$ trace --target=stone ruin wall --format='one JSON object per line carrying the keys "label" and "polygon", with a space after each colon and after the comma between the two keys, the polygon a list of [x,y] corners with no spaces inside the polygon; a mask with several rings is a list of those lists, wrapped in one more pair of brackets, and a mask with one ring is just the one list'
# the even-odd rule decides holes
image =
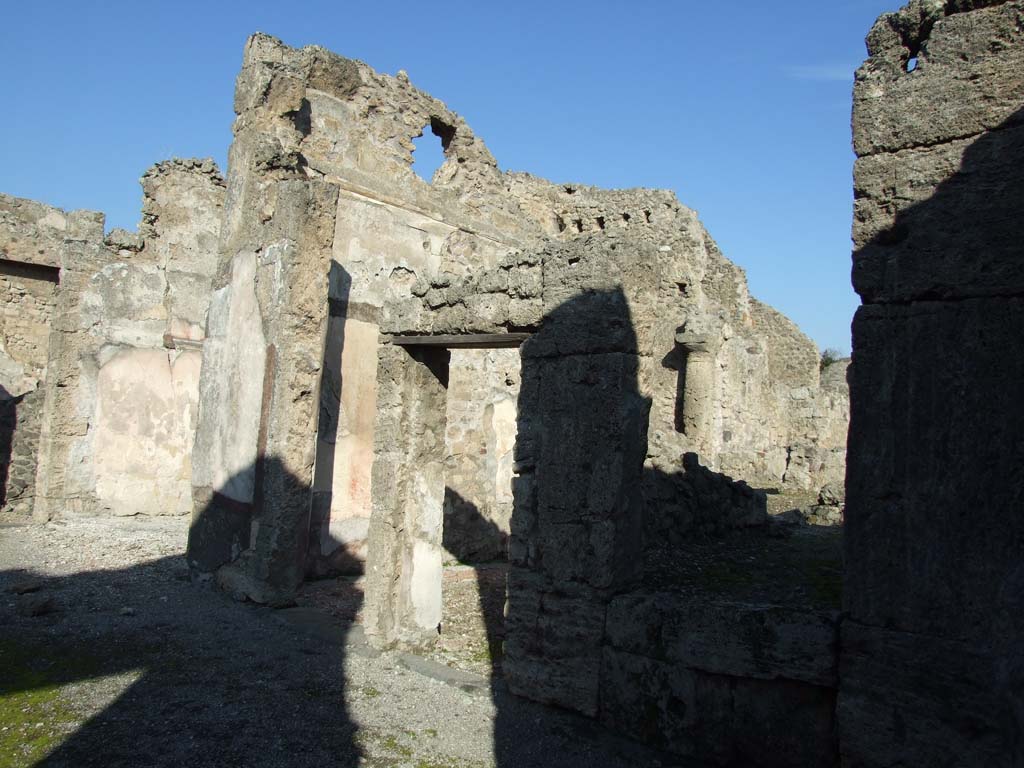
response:
{"label": "stone ruin wall", "polygon": [[[193,566],[210,571],[248,551],[233,577],[241,592],[257,590],[262,547],[285,545],[293,553],[278,573],[294,583],[303,570],[305,530],[284,526],[290,512],[268,508],[265,492],[260,510],[254,510],[261,462],[282,482],[313,488],[310,570],[361,558],[366,536],[376,391],[377,331],[386,302],[407,294],[418,274],[462,270],[491,262],[514,242],[518,227],[497,196],[485,197],[480,190],[497,190],[500,176],[490,155],[457,115],[399,78],[381,77],[365,66],[315,48],[294,51],[263,35],[250,39],[236,93],[236,136],[231,149],[220,271],[210,314],[210,339],[204,349],[204,393],[196,448]],[[449,158],[430,186],[411,171],[412,138],[433,123],[448,139]],[[310,283],[309,305],[288,313],[284,275],[291,269],[296,279]],[[233,515],[232,544],[218,549],[201,543],[220,539],[213,530],[207,538],[202,521]],[[308,262],[300,264],[293,244],[308,239]],[[310,193],[318,195],[314,222],[303,206]],[[242,344],[235,343],[239,328],[252,328]],[[318,434],[317,451],[305,440],[306,433]],[[323,276],[319,295],[310,273]],[[279,416],[294,425],[281,432]]]}
{"label": "stone ruin wall", "polygon": [[4,304],[0,326],[0,384],[3,388],[0,403],[0,460],[3,464],[3,508],[22,517],[30,516],[35,496],[35,483],[50,331],[53,320],[58,269],[55,265],[68,223],[64,214],[37,203],[0,195],[0,300]]}
{"label": "stone ruin wall", "polygon": [[[309,564],[311,574],[358,568],[363,559],[370,509],[377,338],[385,307],[408,297],[417,278],[445,275],[457,278],[498,263],[506,252],[536,243],[681,226],[691,230],[683,249],[691,265],[676,287],[696,308],[689,327],[705,324],[716,339],[705,421],[686,435],[677,423],[684,361],[666,340],[665,363],[645,370],[645,384],[655,399],[650,466],[676,467],[684,451],[696,451],[707,465],[767,487],[785,482],[807,488],[833,479],[835,465],[797,474],[787,470],[787,455],[813,455],[823,442],[799,420],[800,387],[769,379],[763,359],[794,345],[809,362],[818,352],[794,326],[760,321],[740,270],[723,258],[694,215],[667,192],[641,190],[606,191],[579,185],[556,185],[523,173],[504,173],[461,118],[399,76],[380,76],[365,66],[315,48],[295,51],[259,34],[250,41],[236,91],[236,133],[227,183],[209,163],[186,161],[158,164],[143,178],[144,210],[138,234],[116,231],[103,236],[99,214],[83,214],[92,230],[78,240],[8,216],[23,245],[35,243],[52,254],[48,268],[66,270],[57,292],[57,327],[42,352],[62,382],[35,395],[37,407],[22,406],[13,493],[31,500],[34,414],[40,414],[46,390],[54,395],[40,469],[39,514],[181,514],[189,509],[188,497],[253,504],[269,330],[280,295],[235,297],[235,290],[257,277],[276,245],[287,249],[289,239],[272,220],[296,185],[317,182],[338,190],[331,223],[328,315],[320,376]],[[462,387],[473,401],[453,406],[448,462],[455,494],[494,516],[505,538],[510,511],[508,446],[515,440],[507,403],[517,398],[512,352],[501,363],[466,351],[453,364],[454,379],[485,376],[479,387]],[[446,160],[429,185],[412,172],[412,137],[432,130],[446,146]],[[539,318],[537,304],[513,297],[513,323],[528,324]],[[223,371],[195,395],[203,353]],[[199,438],[195,475],[188,447],[198,417],[209,421]],[[251,341],[228,351],[220,339],[243,331]],[[495,545],[452,542],[490,558]],[[216,307],[210,316],[212,344],[205,339],[207,305]],[[35,218],[65,216],[44,205]],[[141,414],[145,402],[160,402],[154,413]],[[472,414],[498,414],[488,426]],[[806,384],[812,401],[821,393],[813,381]],[[154,496],[152,466],[161,467]],[[445,506],[451,516],[457,508],[454,495]]]}
{"label": "stone ruin wall", "polygon": [[[667,473],[650,466],[650,428],[656,423],[648,376],[661,365],[660,346],[692,308],[679,291],[681,252],[690,239],[685,225],[634,232],[599,232],[510,254],[496,270],[476,273],[457,281],[441,275],[413,286],[414,297],[389,312],[381,354],[377,452],[374,470],[375,491],[364,625],[369,636],[381,645],[428,646],[436,639],[441,613],[441,569],[449,536],[436,517],[449,478],[438,434],[453,431],[443,414],[452,414],[455,363],[464,350],[432,346],[433,340],[481,333],[496,344],[520,331],[532,332],[521,348],[521,384],[517,401],[508,590],[502,675],[514,693],[600,718],[607,726],[689,756],[709,756],[724,765],[762,753],[767,743],[776,750],[766,765],[825,765],[834,752],[835,653],[839,612],[741,603],[703,602],[665,582],[654,588],[642,581],[648,557],[644,516],[670,517],[675,540],[766,521],[763,496],[699,465],[692,453]],[[512,321],[512,300],[539,302],[543,318],[526,326]],[[484,529],[493,523],[468,504],[464,517]],[[486,318],[469,308],[492,307]]]}
{"label": "stone ruin wall", "polygon": [[838,713],[844,766],[926,765],[1007,766],[1024,762],[1021,640],[1024,635],[1024,539],[1022,453],[1024,370],[1024,257],[1021,228],[1024,205],[1024,2],[983,2],[915,2],[878,20],[867,37],[869,57],[857,73],[854,97],[855,194],[853,282],[864,302],[853,322],[852,402],[845,538],[844,620]]}
{"label": "stone ruin wall", "polygon": [[[14,433],[15,456],[21,467],[15,486],[20,498],[35,494],[30,505],[39,519],[69,515],[185,514],[191,509],[191,449],[196,420],[200,353],[224,188],[213,161],[172,161],[156,165],[143,176],[143,218],[138,234],[116,229],[104,236],[103,214],[65,211],[15,198],[1,197],[0,246],[13,272],[49,270],[44,281],[35,280],[36,292],[50,295],[32,303],[41,316],[28,324],[29,335],[8,320],[4,325],[5,341],[15,362],[31,348],[31,375],[39,385],[20,405],[35,402],[31,411],[20,407]],[[18,290],[12,295],[24,307],[27,295]]]}
{"label": "stone ruin wall", "polygon": [[[711,375],[707,425],[701,434],[684,435],[675,428],[681,359],[647,366],[644,382],[656,396],[655,419],[668,427],[653,432],[650,464],[677,467],[683,452],[694,449],[714,468],[722,440],[714,404],[759,388],[743,378],[766,367],[757,361],[731,367],[730,360],[753,354],[763,359],[776,341],[758,336],[742,272],[724,260],[696,218],[669,193],[643,190],[610,191],[553,184],[524,174],[502,174],[488,151],[460,117],[413,87],[403,74],[390,78],[319,48],[294,50],[260,34],[249,40],[236,94],[236,135],[231,151],[224,228],[204,365],[208,365],[193,479],[197,518],[209,507],[235,519],[235,542],[200,567],[210,570],[235,558],[257,540],[259,524],[249,520],[256,494],[262,424],[268,425],[267,348],[282,349],[267,333],[278,314],[279,287],[264,298],[250,290],[281,278],[261,278],[262,262],[289,258],[291,235],[275,221],[282,209],[299,216],[292,200],[302,185],[317,184],[338,201],[317,214],[331,230],[315,247],[330,252],[328,317],[303,316],[311,338],[324,336],[326,353],[318,384],[319,406],[309,411],[319,434],[315,451],[290,447],[275,456],[297,482],[306,483],[307,463],[314,462],[308,567],[313,574],[355,567],[363,560],[372,489],[373,412],[379,407],[371,361],[377,354],[379,327],[395,324],[418,286],[436,280],[450,284],[480,270],[496,267],[508,252],[539,243],[631,231],[686,228],[686,241],[678,246],[683,272],[673,290],[693,296],[692,328],[706,323],[725,352]],[[508,521],[508,455],[486,455],[488,440],[507,447],[513,435],[489,436],[479,417],[471,426],[468,408],[450,422],[452,491],[447,510],[455,514],[457,497]],[[733,438],[755,484],[779,484],[785,475],[785,447],[807,432],[792,428],[773,393],[771,409],[754,428]],[[535,325],[543,310],[537,300],[516,295],[499,307],[483,294],[460,306],[474,321],[455,326],[465,331],[507,310],[509,327]],[[412,138],[432,130],[446,147],[446,160],[428,184],[412,171]],[[473,392],[482,413],[517,396],[501,364]],[[817,396],[817,350],[792,325],[777,335],[804,350]],[[704,290],[704,280],[716,291],[719,272],[731,278],[722,304]],[[672,356],[674,327],[664,326],[662,357]],[[479,462],[455,446],[476,443]],[[224,338],[247,338],[240,345],[218,341],[223,316]],[[453,365],[455,386],[468,356]],[[487,365],[477,361],[475,376],[487,375]],[[473,548],[472,542],[453,543],[456,549]]]}
{"label": "stone ruin wall", "polygon": [[[36,515],[192,513],[187,556],[193,573],[237,597],[286,604],[304,577],[368,567],[367,631],[381,644],[428,643],[440,618],[440,572],[445,558],[489,559],[509,550],[517,599],[510,614],[509,676],[516,691],[607,719],[635,709],[629,697],[657,695],[613,682],[633,677],[639,663],[663,689],[665,674],[698,688],[721,669],[678,670],[697,661],[657,657],[607,626],[614,597],[623,611],[650,596],[636,590],[644,537],[679,538],[764,522],[763,496],[715,471],[726,471],[759,486],[812,488],[841,474],[846,397],[839,368],[822,385],[816,347],[787,319],[750,297],[743,272],[723,256],[693,212],[664,190],[602,190],[504,173],[461,118],[408,82],[316,48],[291,49],[258,34],[248,44],[234,99],[237,116],[226,181],[207,162],[177,161],[158,165],[144,177],[143,221],[138,234],[104,231],[100,214],[70,214],[79,230],[56,235],[59,274],[48,346]],[[392,343],[396,334],[420,335],[537,332],[522,350],[404,350]],[[752,680],[785,678],[819,705],[836,685],[828,669],[766,669],[748,658]],[[426,129],[441,139],[447,158],[429,184],[413,172],[412,140]],[[816,649],[832,647],[834,627],[827,618],[809,632]],[[541,393],[542,384],[573,396],[560,406]],[[642,723],[617,726],[641,736]],[[411,477],[389,470],[414,465]]]}
{"label": "stone ruin wall", "polygon": [[[717,677],[748,665],[749,700],[773,709],[764,686],[780,680],[820,709],[838,684],[838,739],[845,765],[1020,763],[1021,704],[1019,475],[1022,289],[1019,226],[1024,148],[1024,2],[919,0],[875,23],[855,86],[855,286],[865,302],[855,320],[844,619],[800,616],[775,617],[788,630],[740,648],[728,642],[763,621],[760,615],[686,616],[688,606],[634,589],[638,515],[658,511],[647,532],[716,530],[703,505],[681,503],[698,468],[681,454],[692,450],[710,467],[759,484],[816,485],[842,476],[847,399],[845,362],[819,373],[815,347],[784,317],[749,296],[742,271],[724,259],[693,214],[668,193],[555,185],[524,174],[504,174],[459,117],[409,84],[317,48],[295,51],[259,34],[250,40],[236,93],[237,120],[226,189],[208,164],[168,164],[148,174],[140,235],[103,232],[102,217],[0,196],[0,297],[4,302],[0,369],[17,424],[8,462],[8,495],[43,515],[181,511],[194,408],[199,405],[189,560],[237,595],[271,602],[287,598],[306,572],[351,567],[373,537],[367,627],[387,642],[420,643],[440,611],[431,586],[444,556],[438,514],[459,515],[445,487],[481,513],[484,531],[508,535],[518,602],[510,611],[509,673],[515,687],[642,734],[640,689],[614,681],[642,681],[700,709],[702,694],[740,701]],[[598,494],[590,517],[569,521],[595,535],[565,539],[555,527],[539,530],[565,501],[532,493],[538,474],[581,463],[588,424],[539,410],[537,383],[546,377],[569,393],[598,385],[620,391],[623,410],[608,415],[622,441],[605,459],[645,469],[603,489],[617,498],[649,501],[603,527]],[[512,374],[518,351],[455,350],[447,358],[447,389],[430,370],[441,357],[388,343],[395,334],[520,332],[539,331],[522,353],[529,364]],[[157,442],[174,453],[158,455],[161,504],[139,508],[143,486],[120,454]],[[427,126],[440,135],[448,158],[429,185],[411,172],[412,139]],[[688,625],[733,628],[698,658],[686,657]],[[590,318],[629,318],[633,340],[616,324],[580,328],[562,307],[583,295]],[[424,486],[395,487],[387,468],[411,463]],[[744,523],[743,485],[729,483],[731,520]],[[512,475],[517,529],[503,530],[511,511],[498,489]],[[508,464],[508,401],[516,401],[516,453]],[[377,560],[403,562],[399,585],[374,570]],[[779,714],[753,707],[736,732]],[[35,488],[27,465],[37,430],[41,436]],[[425,526],[410,543],[394,538],[406,522]],[[788,637],[811,638],[801,655],[778,645]],[[652,631],[680,633],[652,649]],[[143,395],[140,379],[168,395]],[[481,429],[472,412],[493,415]]]}

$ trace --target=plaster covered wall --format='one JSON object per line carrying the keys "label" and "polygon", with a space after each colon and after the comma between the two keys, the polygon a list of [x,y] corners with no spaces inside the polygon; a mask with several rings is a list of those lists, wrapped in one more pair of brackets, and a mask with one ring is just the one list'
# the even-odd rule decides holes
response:
{"label": "plaster covered wall", "polygon": [[505,558],[512,511],[513,450],[516,438],[517,402],[520,385],[520,357],[518,349],[456,349],[451,351],[447,393],[444,522],[443,538],[445,550],[452,558],[464,562],[483,562]]}
{"label": "plaster covered wall", "polygon": [[[48,344],[47,371],[35,514],[42,519],[68,514],[184,514],[191,508],[191,455],[197,410],[199,354],[214,262],[210,250],[218,235],[224,185],[212,161],[178,160],[155,165],[143,178],[143,221],[138,234],[116,229],[104,236],[102,214],[84,214],[90,227],[80,232],[65,232],[56,251],[60,274]],[[51,218],[64,215],[52,208]]]}
{"label": "plaster covered wall", "polygon": [[106,508],[118,515],[149,514],[188,514],[191,509],[191,449],[195,429],[200,361],[200,354],[194,350],[138,349],[117,349],[96,373],[95,437],[92,446],[96,499]]}

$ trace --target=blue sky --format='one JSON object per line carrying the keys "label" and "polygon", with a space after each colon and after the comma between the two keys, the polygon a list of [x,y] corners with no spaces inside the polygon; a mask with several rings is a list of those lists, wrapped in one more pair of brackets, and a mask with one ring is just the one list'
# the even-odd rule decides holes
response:
{"label": "blue sky", "polygon": [[0,105],[0,191],[65,207],[106,211],[109,226],[136,227],[141,200],[138,178],[151,163],[172,156],[213,156],[224,170],[231,133],[233,84],[246,36],[258,29],[295,46],[318,44],[392,74],[404,68],[415,83],[463,115],[506,170],[525,170],[555,181],[618,187],[668,187],[698,213],[727,256],[746,269],[753,294],[788,314],[821,346],[849,350],[849,323],[858,301],[849,284],[852,161],[849,122],[853,71],[865,57],[863,39],[878,14],[898,8],[899,0],[799,0],[784,3],[604,2],[368,2],[101,2],[7,3],[0,15]]}

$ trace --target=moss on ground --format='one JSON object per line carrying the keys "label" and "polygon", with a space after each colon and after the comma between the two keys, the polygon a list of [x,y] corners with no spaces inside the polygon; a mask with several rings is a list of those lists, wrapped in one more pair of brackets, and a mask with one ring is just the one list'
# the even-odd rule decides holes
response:
{"label": "moss on ground", "polygon": [[95,676],[99,667],[97,660],[89,655],[68,652],[54,653],[52,649],[30,646],[4,638],[0,643],[0,711],[0,768],[19,768],[35,764],[61,744],[79,723],[80,717],[61,696],[62,689],[71,682]]}

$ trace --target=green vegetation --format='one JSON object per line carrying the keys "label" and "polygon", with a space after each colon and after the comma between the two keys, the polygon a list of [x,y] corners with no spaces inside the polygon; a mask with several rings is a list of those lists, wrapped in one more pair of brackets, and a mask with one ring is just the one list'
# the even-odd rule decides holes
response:
{"label": "green vegetation", "polygon": [[844,358],[840,350],[833,348],[826,348],[821,352],[820,365],[820,370],[824,370],[829,366]]}
{"label": "green vegetation", "polygon": [[8,640],[0,640],[0,716],[0,768],[18,768],[36,763],[58,746],[78,725],[80,718],[61,697],[61,690],[68,682],[95,676],[99,666],[95,658],[71,653],[51,654],[51,659],[37,647],[30,647]]}

